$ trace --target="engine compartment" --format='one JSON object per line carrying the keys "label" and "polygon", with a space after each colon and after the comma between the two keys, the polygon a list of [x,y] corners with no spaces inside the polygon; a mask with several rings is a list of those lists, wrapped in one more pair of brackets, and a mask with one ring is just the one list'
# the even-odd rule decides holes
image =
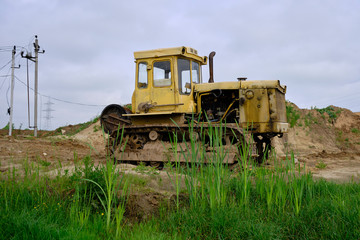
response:
{"label": "engine compartment", "polygon": [[231,90],[226,90],[216,89],[218,90],[213,90],[209,92],[201,93],[197,96],[201,99],[201,115],[200,120],[205,121],[216,122],[225,121],[228,123],[235,123],[238,118],[239,114],[239,91]]}

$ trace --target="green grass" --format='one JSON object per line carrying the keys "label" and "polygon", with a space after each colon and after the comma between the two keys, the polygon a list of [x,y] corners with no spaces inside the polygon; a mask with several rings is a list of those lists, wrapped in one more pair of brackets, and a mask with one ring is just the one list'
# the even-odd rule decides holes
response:
{"label": "green grass", "polygon": [[352,127],[351,132],[355,134],[359,134],[360,132],[360,130],[357,128],[353,128]]}
{"label": "green grass", "polygon": [[[131,191],[133,184],[147,184],[145,182],[117,171],[110,161],[103,165],[95,166],[90,156],[78,161],[75,153],[76,171],[71,174],[67,173],[50,178],[41,174],[42,163],[30,163],[25,158],[22,169],[0,173],[0,239],[360,239],[360,231],[360,185],[356,182],[338,184],[321,180],[315,181],[310,173],[306,173],[303,166],[294,165],[294,155],[289,155],[285,161],[280,161],[275,158],[270,167],[257,166],[247,157],[250,150],[246,145],[241,146],[238,170],[236,174],[230,171],[227,165],[221,163],[228,153],[221,140],[224,136],[225,126],[200,131],[200,141],[191,140],[185,149],[177,149],[175,144],[184,137],[175,135],[172,141],[174,145],[173,150],[175,157],[186,156],[188,167],[177,164],[169,168],[168,173],[176,190],[173,204],[169,202],[163,204],[158,213],[146,221],[135,222],[127,217],[127,188]],[[207,153],[212,162],[205,164],[204,140],[214,151]],[[185,181],[185,189],[180,188],[182,179]],[[139,171],[150,171],[140,165]],[[191,132],[195,126],[190,125]]]}
{"label": "green grass", "polygon": [[335,109],[331,106],[327,106],[329,107],[318,109],[319,108],[315,108],[325,119],[325,113],[327,114],[329,118],[328,119],[329,122],[332,123],[336,120],[341,112],[341,110],[340,109],[335,111]]}
{"label": "green grass", "polygon": [[159,172],[155,167],[145,166],[146,165],[142,162],[140,162],[139,165],[138,165],[133,169],[137,172],[143,174],[150,175],[148,176],[154,175],[158,175],[159,173]]}
{"label": "green grass", "polygon": [[[97,116],[95,117],[89,121],[79,124],[73,127],[70,131],[65,132],[65,135],[70,136],[72,136],[82,131],[87,128],[92,124],[97,122],[99,120],[99,116]],[[54,132],[57,134],[62,134],[62,131],[63,127],[58,127]],[[101,129],[95,126],[94,127],[93,131],[96,132],[100,130]]]}
{"label": "green grass", "polygon": [[303,121],[304,121],[304,125],[305,127],[309,127],[314,124],[318,124],[319,122],[317,118],[313,116],[313,115],[310,111],[309,113],[305,115]]}
{"label": "green grass", "polygon": [[286,102],[286,112],[287,120],[290,125],[290,128],[292,128],[297,125],[297,123],[300,118],[300,113],[292,106],[290,102]]}
{"label": "green grass", "polygon": [[[253,185],[250,189],[250,200],[247,208],[243,208],[236,204],[236,196],[224,206],[213,209],[207,208],[184,208],[178,211],[155,218],[148,222],[138,224],[133,228],[124,230],[125,232],[129,231],[129,236],[140,234],[150,239],[156,239],[159,235],[164,239],[280,239],[358,239],[360,235],[359,229],[355,227],[359,222],[359,187],[356,183],[340,185],[323,181],[314,182],[305,177],[291,184],[279,182],[283,189],[285,203],[278,208],[276,196],[273,200],[275,207],[269,210],[265,199],[261,198],[262,194]],[[294,192],[302,193],[302,202],[297,210],[292,207],[295,197]],[[277,186],[272,194],[281,196]],[[235,187],[239,183],[233,183]],[[311,186],[305,186],[308,182]],[[231,188],[236,193],[235,189]]]}
{"label": "green grass", "polygon": [[323,169],[327,167],[327,164],[323,162],[325,161],[322,160],[318,162],[316,162],[318,163],[314,166],[319,169]]}
{"label": "green grass", "polygon": [[[9,124],[8,122],[6,126],[1,129],[3,130],[9,130],[9,128],[10,122]],[[15,129],[15,127],[13,123],[12,125],[12,129]]]}

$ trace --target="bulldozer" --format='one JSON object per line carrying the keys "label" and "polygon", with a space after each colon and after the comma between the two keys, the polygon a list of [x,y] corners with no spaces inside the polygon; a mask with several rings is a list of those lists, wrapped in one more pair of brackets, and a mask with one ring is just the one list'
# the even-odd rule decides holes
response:
{"label": "bulldozer", "polygon": [[[216,52],[212,52],[207,56],[200,56],[194,48],[182,46],[183,47],[167,48],[134,52],[136,68],[135,81],[135,89],[132,96],[131,108],[117,104],[112,104],[105,107],[100,116],[101,126],[109,136],[108,153],[116,160],[128,163],[137,163],[141,162],[161,168],[165,162],[178,161],[185,162],[184,157],[177,158],[171,157],[170,149],[174,149],[170,133],[178,133],[184,136],[185,141],[196,140],[202,137],[196,132],[205,128],[227,125],[222,137],[228,150],[226,163],[232,165],[238,163],[240,146],[250,138],[244,135],[251,135],[254,149],[252,156],[259,164],[266,158],[271,148],[271,139],[276,136],[281,137],[287,130],[285,99],[286,86],[280,84],[279,80],[249,80],[242,78],[229,82],[214,82],[213,71],[213,59]],[[209,79],[205,84],[202,80],[202,66],[209,64]],[[192,130],[190,134],[190,124]],[[126,147],[122,142],[126,142]]]}

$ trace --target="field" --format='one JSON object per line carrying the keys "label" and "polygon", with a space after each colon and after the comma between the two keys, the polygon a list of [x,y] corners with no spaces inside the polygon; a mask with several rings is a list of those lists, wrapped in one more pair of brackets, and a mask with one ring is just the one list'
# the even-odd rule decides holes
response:
{"label": "field", "polygon": [[[265,165],[258,166],[249,161],[244,153],[240,160],[241,164],[235,171],[230,171],[226,165],[220,164],[225,154],[218,139],[221,132],[214,129],[213,144],[218,151],[214,152],[214,164],[202,165],[202,160],[188,155],[189,162],[200,162],[196,168],[169,164],[161,171],[142,165],[135,166],[126,164],[113,165],[111,159],[107,158],[104,149],[106,138],[101,131],[98,122],[65,127],[53,132],[41,132],[39,138],[32,137],[29,132],[16,130],[13,137],[8,137],[5,130],[1,130],[0,145],[0,239],[7,239],[360,239],[360,184],[360,116],[345,109],[334,108],[303,110],[288,102],[287,109],[289,122],[292,126],[287,135],[274,141],[275,152]],[[193,147],[200,150],[201,146],[194,143]]]}

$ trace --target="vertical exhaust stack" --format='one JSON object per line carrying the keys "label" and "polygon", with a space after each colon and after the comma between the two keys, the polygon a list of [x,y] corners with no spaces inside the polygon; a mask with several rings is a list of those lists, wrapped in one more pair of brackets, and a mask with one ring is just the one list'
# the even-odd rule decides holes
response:
{"label": "vertical exhaust stack", "polygon": [[209,79],[208,83],[212,83],[214,82],[213,73],[213,59],[216,53],[217,52],[213,51],[209,54]]}

